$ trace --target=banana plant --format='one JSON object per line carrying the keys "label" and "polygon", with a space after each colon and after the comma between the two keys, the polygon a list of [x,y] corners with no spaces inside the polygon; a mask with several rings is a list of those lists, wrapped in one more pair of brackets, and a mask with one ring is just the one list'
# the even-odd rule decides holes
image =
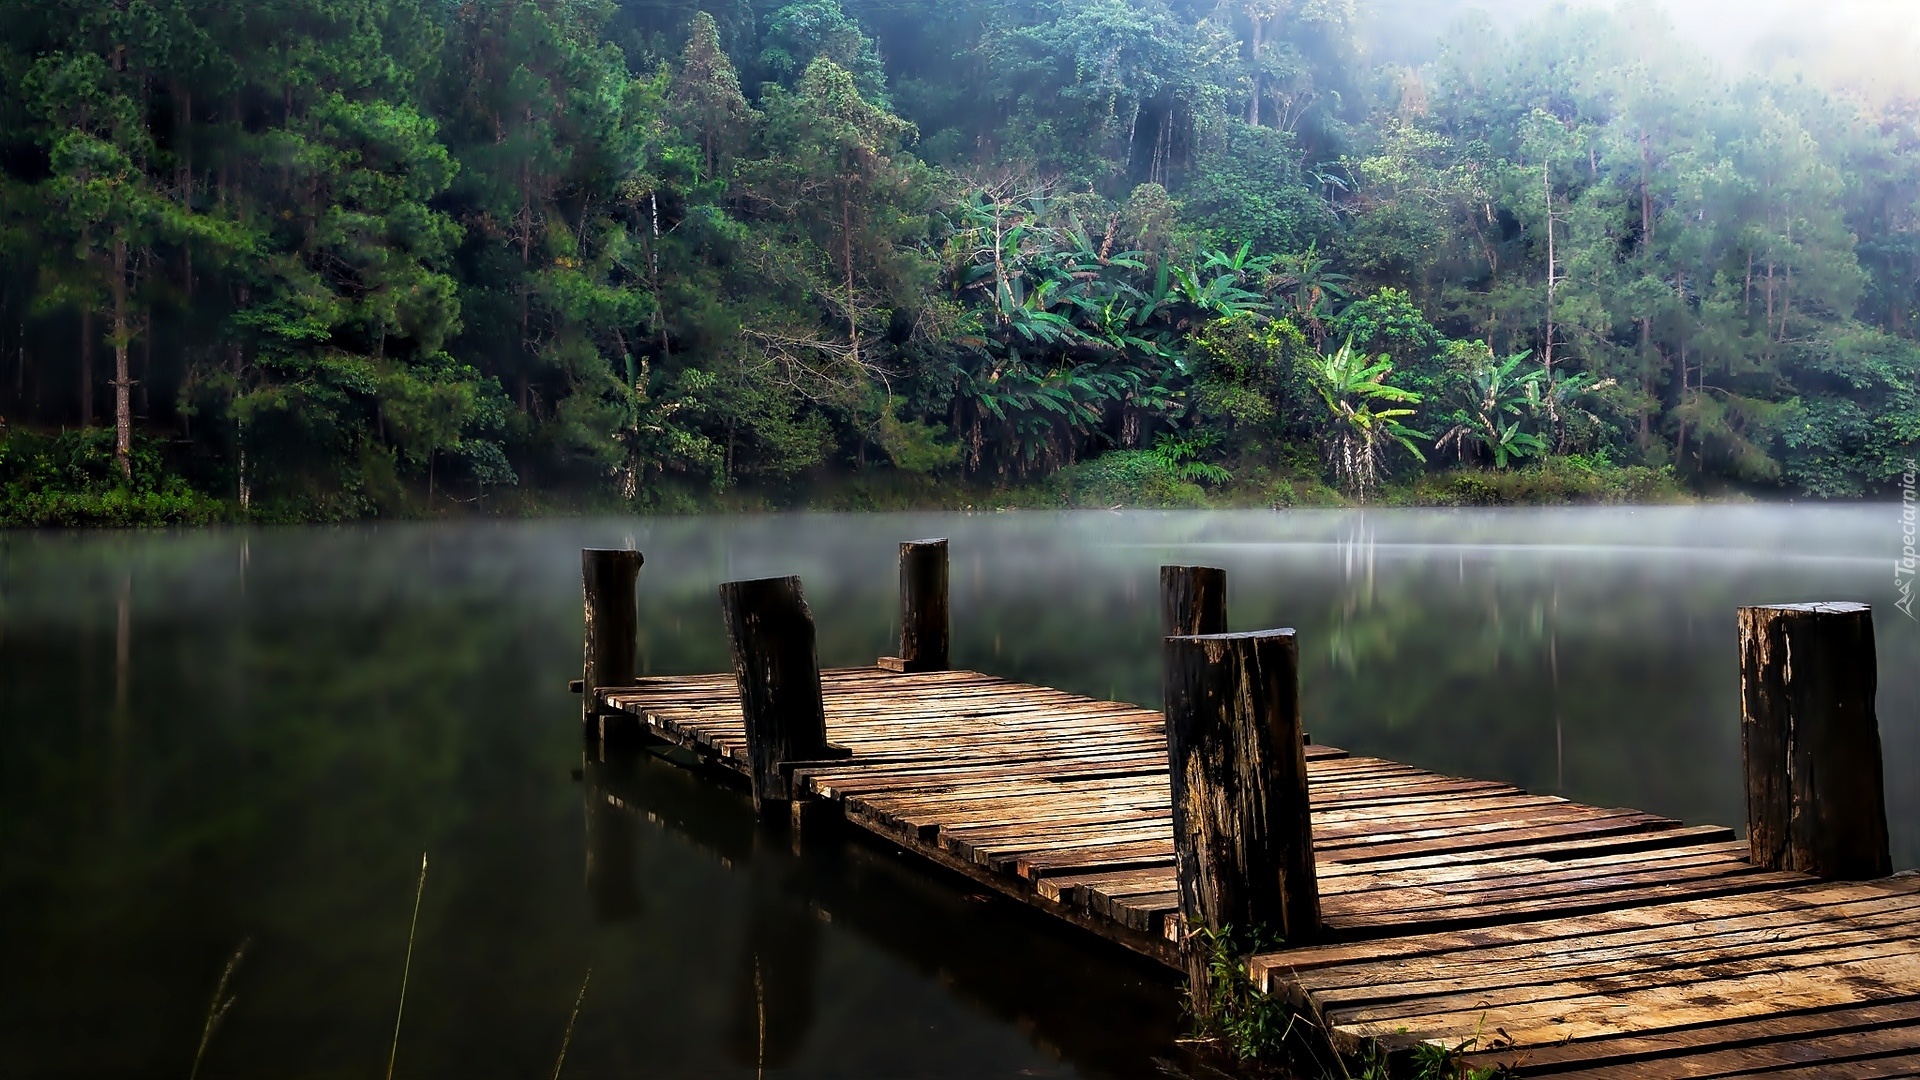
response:
{"label": "banana plant", "polygon": [[1544,376],[1528,387],[1529,409],[1536,419],[1545,416],[1544,429],[1552,433],[1555,453],[1568,453],[1571,421],[1583,421],[1588,430],[1597,429],[1602,423],[1598,415],[1586,407],[1582,400],[1589,394],[1615,386],[1617,381],[1611,378],[1601,379],[1588,371],[1569,375],[1559,370],[1542,372]]}
{"label": "banana plant", "polygon": [[1479,365],[1458,383],[1453,425],[1435,443],[1438,450],[1451,446],[1463,460],[1470,446],[1477,446],[1492,457],[1496,469],[1507,469],[1509,462],[1546,452],[1547,440],[1525,429],[1525,422],[1545,411],[1541,389],[1546,372],[1538,368],[1515,374],[1530,354],[1522,352]]}
{"label": "banana plant", "polygon": [[1175,265],[1171,270],[1177,299],[1193,310],[1188,323],[1204,318],[1225,317],[1245,311],[1253,311],[1265,306],[1265,297],[1242,286],[1240,276],[1230,271],[1208,275],[1205,268],[1188,268]]}
{"label": "banana plant", "polygon": [[1332,260],[1318,252],[1317,245],[1310,245],[1305,253],[1277,258],[1269,266],[1265,281],[1266,290],[1273,299],[1275,310],[1312,334],[1317,342],[1324,342],[1327,324],[1348,297],[1346,287],[1351,278],[1331,270]]}
{"label": "banana plant", "polygon": [[1210,251],[1203,253],[1202,269],[1210,271],[1218,270],[1233,274],[1242,281],[1268,274],[1276,262],[1275,256],[1253,255],[1250,243],[1244,243],[1231,255],[1218,251]]}
{"label": "banana plant", "polygon": [[1370,357],[1353,350],[1351,338],[1333,353],[1305,359],[1309,380],[1323,402],[1322,441],[1326,460],[1338,484],[1364,503],[1384,471],[1388,449],[1397,445],[1424,462],[1425,458],[1415,441],[1431,438],[1403,422],[1414,414],[1422,395],[1387,382],[1393,367],[1386,356]]}

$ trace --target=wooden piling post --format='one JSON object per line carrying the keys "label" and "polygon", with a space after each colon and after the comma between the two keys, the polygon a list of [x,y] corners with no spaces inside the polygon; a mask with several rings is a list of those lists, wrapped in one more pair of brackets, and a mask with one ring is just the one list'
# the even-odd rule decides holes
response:
{"label": "wooden piling post", "polygon": [[722,583],[719,589],[738,687],[751,766],[751,782],[756,812],[764,813],[792,798],[783,764],[845,755],[827,744],[813,620],[797,576]]}
{"label": "wooden piling post", "polygon": [[1881,746],[1875,709],[1877,672],[1871,608],[1854,602],[1742,607],[1738,613],[1741,654],[1742,748],[1747,791],[1750,858],[1755,865],[1769,869],[1800,871],[1828,880],[1863,880],[1891,874]]}
{"label": "wooden piling post", "polygon": [[1299,708],[1297,643],[1292,629],[1249,633],[1166,637],[1164,683],[1175,853],[1181,912],[1190,935],[1184,952],[1196,1011],[1208,1008],[1207,944],[1196,931],[1232,928],[1245,944],[1255,931],[1278,936],[1291,945],[1309,941],[1320,931],[1320,916]]}
{"label": "wooden piling post", "polygon": [[579,685],[583,698],[583,720],[593,727],[598,715],[597,688],[633,685],[637,679],[637,576],[643,563],[642,553],[634,550],[582,548],[583,597],[585,620],[583,675]]}
{"label": "wooden piling post", "polygon": [[944,538],[905,542],[899,544],[899,585],[901,609],[899,652],[897,656],[879,658],[878,665],[883,669],[896,672],[944,671],[950,668],[950,638],[948,541]]}
{"label": "wooden piling post", "polygon": [[1226,571],[1220,568],[1197,566],[1164,565],[1160,568],[1161,624],[1162,637],[1227,634],[1226,602]]}

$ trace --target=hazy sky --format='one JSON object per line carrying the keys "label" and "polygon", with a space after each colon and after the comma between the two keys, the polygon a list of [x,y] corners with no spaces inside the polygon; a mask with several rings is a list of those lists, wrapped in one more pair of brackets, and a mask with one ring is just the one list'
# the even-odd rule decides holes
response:
{"label": "hazy sky", "polygon": [[[1853,33],[1882,53],[1891,46],[1911,51],[1920,64],[1920,0],[1663,0],[1678,27],[1710,53],[1728,63],[1744,62],[1757,42],[1778,34],[1804,40],[1808,35]],[[1492,14],[1500,25],[1512,25],[1565,0],[1359,0],[1368,15],[1372,38],[1383,55],[1405,56],[1425,53],[1437,34],[1461,14],[1476,7]]]}

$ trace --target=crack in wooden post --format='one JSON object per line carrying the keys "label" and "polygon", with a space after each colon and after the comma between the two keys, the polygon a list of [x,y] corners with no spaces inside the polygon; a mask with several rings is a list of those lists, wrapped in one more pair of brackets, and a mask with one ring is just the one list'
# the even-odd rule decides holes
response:
{"label": "crack in wooden post", "polygon": [[1164,565],[1160,567],[1161,615],[1162,637],[1223,634],[1228,630],[1226,606],[1227,577],[1224,569],[1200,566]]}
{"label": "crack in wooden post", "polygon": [[1207,945],[1196,933],[1201,930],[1277,934],[1292,946],[1314,939],[1321,924],[1299,706],[1297,643],[1292,629],[1248,633],[1166,637],[1164,648],[1164,687],[1174,843],[1180,911],[1189,935],[1183,949],[1195,1011],[1208,1008]]}
{"label": "crack in wooden post", "polygon": [[797,576],[725,582],[719,588],[742,712],[750,765],[750,779],[756,812],[766,817],[792,799],[788,762],[848,757],[846,750],[827,744],[814,623]]}

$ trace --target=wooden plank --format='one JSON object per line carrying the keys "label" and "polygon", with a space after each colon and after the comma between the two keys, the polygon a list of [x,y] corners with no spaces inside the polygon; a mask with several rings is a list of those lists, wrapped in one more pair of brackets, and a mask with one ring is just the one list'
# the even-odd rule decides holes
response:
{"label": "wooden plank", "polygon": [[1465,1054],[1461,1063],[1472,1069],[1517,1062],[1525,1075],[1602,1080],[1635,1080],[1654,1074],[1674,1076],[1721,1076],[1817,1060],[1831,1060],[1836,1048],[1821,1045],[1823,1040],[1866,1034],[1891,1033],[1902,1039],[1920,1039],[1920,998],[1911,1000],[1824,1011],[1792,1013],[1649,1034],[1574,1042],[1517,1053],[1509,1050]]}
{"label": "wooden plank", "polygon": [[1720,919],[1814,917],[1831,907],[1836,917],[1845,917],[1859,905],[1920,892],[1920,878],[1895,877],[1881,882],[1800,887],[1762,895],[1655,905],[1569,919],[1527,922],[1506,926],[1413,936],[1376,942],[1320,946],[1252,957],[1249,968],[1257,974],[1264,968],[1278,965],[1294,972],[1361,964],[1392,965],[1402,959],[1503,946],[1519,948],[1609,933],[1631,933],[1679,925],[1704,925]]}
{"label": "wooden plank", "polygon": [[[1920,1070],[1920,878],[1810,886],[1803,876],[1756,870],[1729,831],[1624,809],[1597,808],[1491,781],[1463,779],[1319,745],[1305,747],[1319,889],[1334,943],[1252,958],[1253,976],[1329,1023],[1338,1045],[1432,1039],[1456,1046],[1481,1035],[1469,1064],[1516,1064],[1523,1075],[1588,1077],[1883,1076]],[[1164,721],[1154,712],[964,672],[899,675],[866,668],[821,672],[826,729],[854,758],[797,764],[793,790],[842,803],[848,821],[1005,895],[1169,964],[1182,927],[1172,847]],[[736,690],[724,676],[651,678],[598,696],[675,741],[743,769],[744,743]]]}

